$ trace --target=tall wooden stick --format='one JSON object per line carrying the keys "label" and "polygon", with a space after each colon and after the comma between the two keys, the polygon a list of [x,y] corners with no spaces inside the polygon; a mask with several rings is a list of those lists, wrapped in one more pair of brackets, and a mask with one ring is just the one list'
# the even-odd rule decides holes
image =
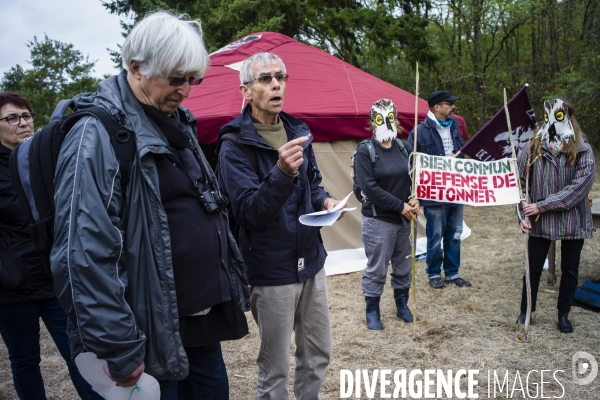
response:
{"label": "tall wooden stick", "polygon": [[[525,272],[526,282],[527,300],[527,304],[526,317],[524,327],[525,337],[527,340],[532,308],[532,301],[529,261],[528,253],[528,249],[529,233],[525,233],[524,252]],[[528,146],[527,150],[529,154],[528,155],[526,160],[527,164],[526,169],[526,180],[525,197],[523,201],[522,199],[522,204],[525,205],[529,198],[528,190],[529,186],[529,172],[530,168],[529,161],[530,148]],[[526,215],[524,222],[529,225],[529,219]],[[531,144],[531,140],[529,143]],[[520,176],[518,179],[520,180]]]}
{"label": "tall wooden stick", "polygon": [[[527,295],[527,304],[526,317],[524,326],[525,338],[527,338],[531,315],[531,293],[530,272],[529,267],[528,246],[529,234],[525,233],[525,239],[524,258]],[[512,152],[513,164],[517,174],[519,170],[516,161],[516,152],[512,136],[512,130],[507,101],[506,89],[504,87],[504,105],[507,123],[509,138]],[[525,198],[520,201],[524,206],[528,198],[528,190],[529,182],[528,184],[529,172],[529,161],[527,158],[526,179],[526,191]],[[519,194],[523,193],[520,176],[517,176],[517,180],[519,188]],[[524,221],[527,225],[530,220],[526,216]],[[529,153],[529,148],[527,150]]]}
{"label": "tall wooden stick", "polygon": [[[417,237],[415,223],[414,219],[411,219],[411,233],[412,237],[411,246],[412,274],[412,282],[411,286],[413,311],[413,330],[416,329],[417,315],[416,283],[416,241]],[[416,64],[416,75],[415,98],[414,138],[412,160],[413,161],[412,170],[411,198],[415,198],[415,182],[417,146],[418,122],[418,112],[419,90],[419,80],[418,61]]]}
{"label": "tall wooden stick", "polygon": [[[505,114],[507,119],[507,123],[509,138],[511,146],[512,154],[513,159],[516,159],[516,153],[514,143],[512,137],[512,130],[509,112],[507,104],[507,101],[506,88],[504,88],[504,102]],[[519,189],[521,189],[520,186]]]}

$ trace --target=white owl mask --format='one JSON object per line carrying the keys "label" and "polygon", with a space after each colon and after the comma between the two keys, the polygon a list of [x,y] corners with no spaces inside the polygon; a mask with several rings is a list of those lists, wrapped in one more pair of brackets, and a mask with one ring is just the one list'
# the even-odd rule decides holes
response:
{"label": "white owl mask", "polygon": [[370,113],[370,120],[375,129],[373,132],[375,139],[380,142],[380,143],[397,137],[397,132],[396,117],[397,111],[393,102],[388,99],[380,99],[373,104]]}
{"label": "white owl mask", "polygon": [[553,99],[544,101],[545,112],[544,117],[545,122],[538,132],[538,136],[540,136],[542,141],[546,143],[551,148],[560,148],[563,142],[567,144],[570,138],[574,138],[575,134],[571,121],[567,104],[562,99]]}

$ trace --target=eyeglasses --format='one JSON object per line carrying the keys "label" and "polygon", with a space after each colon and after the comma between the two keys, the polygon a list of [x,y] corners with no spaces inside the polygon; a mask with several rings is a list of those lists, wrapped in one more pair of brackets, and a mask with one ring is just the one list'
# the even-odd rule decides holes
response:
{"label": "eyeglasses", "polygon": [[6,120],[9,125],[20,125],[20,121],[21,117],[26,123],[29,123],[33,121],[34,117],[34,113],[23,113],[23,114],[19,116],[20,115],[13,114],[1,119],[0,120]]}
{"label": "eyeglasses", "polygon": [[203,78],[198,78],[192,77],[188,78],[182,77],[168,77],[166,78],[169,82],[169,85],[172,86],[177,87],[181,86],[185,83],[187,82],[191,86],[196,86],[200,84],[203,80]]}
{"label": "eyeglasses", "polygon": [[254,81],[258,81],[260,83],[264,85],[266,84],[270,84],[273,78],[274,78],[280,83],[285,82],[289,79],[289,74],[279,73],[275,73],[275,75],[263,74],[256,78],[246,82],[244,82],[244,86]]}
{"label": "eyeglasses", "polygon": [[438,104],[445,104],[451,107],[455,105],[455,103],[450,101],[443,101]]}

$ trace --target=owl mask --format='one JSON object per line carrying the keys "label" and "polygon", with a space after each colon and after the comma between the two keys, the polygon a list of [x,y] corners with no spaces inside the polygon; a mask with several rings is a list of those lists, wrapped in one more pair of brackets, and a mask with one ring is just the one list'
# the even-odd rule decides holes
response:
{"label": "owl mask", "polygon": [[544,101],[545,112],[544,117],[545,123],[539,130],[538,135],[541,136],[541,140],[547,144],[550,150],[558,152],[562,146],[563,142],[567,144],[570,138],[574,138],[575,134],[571,121],[567,104],[562,99],[554,99]]}
{"label": "owl mask", "polygon": [[376,140],[380,142],[383,142],[397,137],[397,126],[396,117],[397,111],[393,102],[388,99],[380,99],[373,104],[370,113],[370,119],[371,123],[374,128],[373,133]]}

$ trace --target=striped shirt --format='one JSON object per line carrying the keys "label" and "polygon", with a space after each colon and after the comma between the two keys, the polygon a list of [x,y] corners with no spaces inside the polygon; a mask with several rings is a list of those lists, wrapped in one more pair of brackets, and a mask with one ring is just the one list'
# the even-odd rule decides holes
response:
{"label": "striped shirt", "polygon": [[[565,156],[561,151],[557,156],[553,155],[543,143],[542,148],[542,155],[530,166],[529,197],[528,203],[536,203],[540,213],[539,218],[534,217],[530,219],[531,229],[530,235],[551,240],[567,240],[591,238],[594,232],[591,210],[588,200],[588,195],[593,185],[595,173],[595,160],[591,146],[581,139],[577,146],[578,152],[575,165],[567,165]],[[527,159],[525,149],[519,155],[518,160],[520,177],[524,183]]]}

